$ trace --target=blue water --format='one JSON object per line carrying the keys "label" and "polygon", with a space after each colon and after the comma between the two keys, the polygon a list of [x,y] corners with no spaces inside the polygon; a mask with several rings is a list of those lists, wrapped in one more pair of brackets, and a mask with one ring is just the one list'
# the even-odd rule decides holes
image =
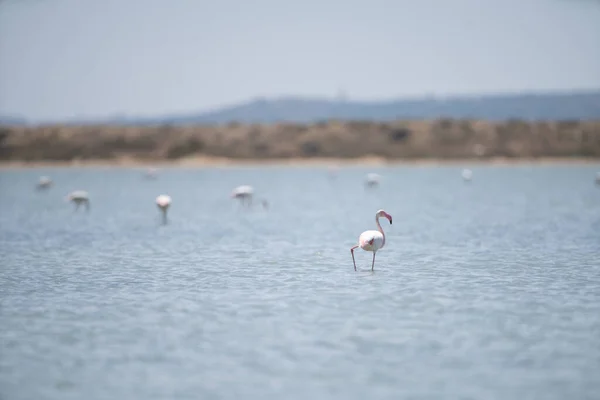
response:
{"label": "blue water", "polygon": [[[473,166],[473,182],[462,182],[459,167],[346,167],[332,180],[324,167],[273,167],[205,169],[165,168],[156,180],[145,180],[138,168],[73,168],[0,170],[0,398],[4,400],[36,399],[470,399],[598,399],[600,384],[600,188],[593,183],[597,166]],[[374,273],[370,271],[371,254],[357,250],[358,273],[353,270],[349,249],[362,231],[375,228],[374,213],[382,207],[395,218],[392,226],[383,221],[387,244],[377,255]],[[240,184],[254,185],[257,199],[268,199],[269,208],[244,209],[228,195]],[[76,188],[90,192],[91,211],[77,210],[63,198]],[[162,224],[154,199],[163,192],[174,198],[166,226]],[[381,187],[366,191],[362,183],[368,171],[383,175]],[[50,175],[56,184],[40,193],[34,187],[40,175]]]}

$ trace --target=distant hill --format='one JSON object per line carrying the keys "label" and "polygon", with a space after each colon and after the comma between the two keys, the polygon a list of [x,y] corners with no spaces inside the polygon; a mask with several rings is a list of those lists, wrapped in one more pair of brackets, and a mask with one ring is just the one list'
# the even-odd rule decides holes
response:
{"label": "distant hill", "polygon": [[292,97],[268,99],[258,99],[208,112],[194,112],[176,115],[169,115],[145,118],[127,117],[72,121],[55,121],[70,124],[151,125],[224,124],[232,122],[245,123],[260,123],[289,122],[308,123],[332,119],[345,121],[354,120],[387,121],[401,119],[434,119],[438,118],[471,119],[480,119],[494,121],[517,119],[528,121],[543,120],[600,120],[600,89],[596,90],[562,93],[535,93],[470,96],[440,98],[433,97],[370,102],[349,101]]}
{"label": "distant hill", "polygon": [[257,99],[244,103],[207,112],[165,116],[153,118],[123,118],[109,122],[121,124],[221,124],[233,122],[246,123],[269,123],[287,121],[291,122],[308,123],[329,119],[348,120],[364,120],[387,121],[401,119],[433,119],[443,117],[459,119],[466,118],[496,121],[510,119],[533,120],[600,120],[600,90],[587,92],[565,93],[491,95],[475,97],[462,97],[407,99],[371,102],[347,101],[290,97],[271,99]]}
{"label": "distant hill", "polygon": [[0,115],[0,125],[14,125],[18,126],[27,124],[27,120],[23,118],[18,117],[6,116]]}

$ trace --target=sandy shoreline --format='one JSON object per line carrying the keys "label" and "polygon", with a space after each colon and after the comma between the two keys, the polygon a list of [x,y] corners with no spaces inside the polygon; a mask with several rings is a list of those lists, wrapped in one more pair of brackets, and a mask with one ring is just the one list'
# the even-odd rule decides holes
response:
{"label": "sandy shoreline", "polygon": [[554,157],[526,158],[469,158],[451,159],[433,158],[411,159],[398,159],[390,160],[376,157],[346,158],[299,158],[277,159],[250,159],[246,160],[226,158],[204,157],[194,157],[175,160],[143,160],[126,158],[109,160],[48,161],[0,161],[0,169],[55,168],[91,168],[95,167],[118,168],[144,168],[149,167],[172,168],[183,167],[187,168],[240,167],[253,167],[262,166],[266,167],[289,166],[295,167],[312,166],[320,167],[369,166],[393,166],[397,165],[416,166],[486,165],[507,166],[530,165],[596,165],[600,166],[600,158],[576,158]]}

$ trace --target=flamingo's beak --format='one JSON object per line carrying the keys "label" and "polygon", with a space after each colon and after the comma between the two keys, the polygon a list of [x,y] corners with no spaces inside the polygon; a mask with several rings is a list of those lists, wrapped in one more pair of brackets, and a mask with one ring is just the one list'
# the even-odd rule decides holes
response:
{"label": "flamingo's beak", "polygon": [[392,224],[392,216],[386,213],[385,217],[386,215],[386,217],[389,221],[390,225]]}

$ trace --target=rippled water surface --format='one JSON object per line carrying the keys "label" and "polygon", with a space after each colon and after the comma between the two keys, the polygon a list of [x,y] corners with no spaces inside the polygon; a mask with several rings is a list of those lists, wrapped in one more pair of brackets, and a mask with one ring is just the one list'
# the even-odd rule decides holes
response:
{"label": "rippled water surface", "polygon": [[[329,179],[326,167],[274,167],[203,169],[165,168],[156,180],[146,180],[138,168],[29,169],[0,171],[0,397],[4,399],[387,399],[598,399],[600,385],[600,188],[592,182],[599,166],[473,167],[473,182],[463,183],[459,167],[341,167],[336,179]],[[349,249],[362,231],[375,228],[374,213],[381,207],[393,216],[394,225],[384,224],[388,243],[377,255],[374,273],[370,271],[371,253],[357,250],[358,273],[353,270]],[[240,184],[254,185],[257,199],[268,199],[269,209],[244,210],[228,194]],[[67,193],[78,188],[90,191],[91,207],[89,214],[64,201]],[[163,192],[173,197],[168,224],[162,225],[154,199]],[[365,190],[362,179],[369,171],[382,174],[382,185],[377,190]],[[56,184],[44,193],[34,190],[39,175],[50,175]]]}

